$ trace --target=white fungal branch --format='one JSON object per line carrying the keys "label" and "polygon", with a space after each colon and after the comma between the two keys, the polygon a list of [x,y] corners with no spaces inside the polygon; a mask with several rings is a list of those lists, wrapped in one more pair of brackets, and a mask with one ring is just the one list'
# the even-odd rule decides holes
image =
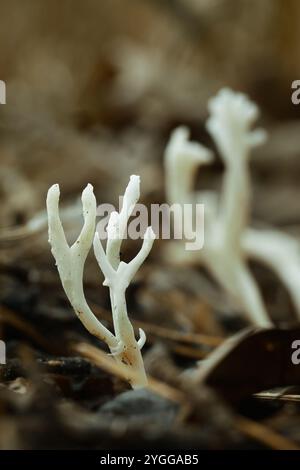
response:
{"label": "white fungal branch", "polygon": [[126,290],[138,270],[148,255],[152,247],[155,237],[152,227],[148,227],[144,235],[143,245],[137,255],[128,263],[120,261],[120,253],[122,241],[124,237],[129,218],[139,197],[140,180],[138,176],[133,175],[125,192],[123,199],[123,204],[120,213],[113,212],[110,217],[107,228],[107,243],[105,252],[97,232],[94,238],[94,252],[100,268],[103,273],[105,278],[103,284],[109,287],[114,327],[117,342],[117,346],[112,350],[112,354],[116,357],[122,356],[123,362],[131,365],[138,371],[142,382],[146,380],[143,363],[140,351],[144,344],[146,339],[145,333],[140,329],[140,338],[138,342],[136,341],[133,329],[128,317],[126,302]]}
{"label": "white fungal branch", "polygon": [[120,252],[122,241],[125,236],[128,221],[140,196],[140,177],[136,175],[132,175],[124,194],[122,208],[120,212],[113,212],[110,217],[107,229],[108,238],[107,241],[106,253],[111,265],[115,268],[117,268],[120,262]]}
{"label": "white fungal branch", "polygon": [[300,277],[300,242],[293,237],[277,230],[259,230],[248,228],[244,233],[241,241],[243,250],[246,256],[250,258],[255,259],[272,269],[277,275],[289,293],[293,302],[297,316],[300,320],[300,287],[299,283]]}
{"label": "white fungal branch", "polygon": [[212,152],[200,144],[189,140],[189,131],[187,127],[181,126],[173,131],[170,139],[165,151],[164,166],[165,166],[166,184],[167,199],[171,204],[175,203],[179,203],[183,204],[192,202],[194,181],[197,169],[199,165],[208,164],[212,161],[213,157]]}
{"label": "white fungal branch", "polygon": [[220,235],[223,239],[223,245],[238,250],[241,235],[247,224],[249,216],[250,194],[250,181],[248,163],[251,148],[263,143],[266,137],[266,133],[260,129],[252,131],[251,128],[259,114],[257,106],[248,100],[246,96],[240,93],[235,93],[227,89],[222,89],[215,98],[210,99],[208,106],[211,115],[207,121],[206,128],[215,142],[225,167],[225,172],[219,207],[219,230],[223,231]]}
{"label": "white fungal branch", "polygon": [[82,193],[82,200],[84,220],[84,224],[80,234],[77,239],[70,248],[67,242],[64,231],[59,216],[59,199],[60,193],[59,186],[56,184],[49,189],[47,197],[47,206],[49,230],[49,239],[52,253],[56,261],[57,268],[61,279],[64,290],[76,314],[89,332],[107,343],[109,347],[113,347],[117,343],[114,337],[108,330],[95,316],[90,309],[85,299],[83,288],[83,272],[84,266],[87,256],[92,244],[95,229],[96,207],[96,201],[93,192],[92,186],[88,185]]}
{"label": "white fungal branch", "polygon": [[[227,89],[222,89],[209,103],[210,116],[207,122],[207,129],[216,144],[225,167],[223,186],[219,200],[215,191],[195,193],[192,189],[194,176],[199,166],[211,162],[212,154],[205,147],[179,139],[181,130],[177,130],[172,135],[166,150],[165,158],[167,194],[170,203],[179,202],[200,202],[205,204],[205,240],[203,248],[198,253],[198,261],[206,266],[225,290],[254,324],[265,327],[271,324],[264,306],[258,287],[245,262],[245,257],[241,245],[241,237],[247,226],[250,195],[248,160],[251,148],[262,143],[266,134],[260,130],[250,130],[258,114],[258,108],[244,96]],[[194,254],[178,252],[184,246],[172,246],[172,255],[179,259],[190,261],[195,258]],[[176,188],[181,181],[180,195]],[[180,174],[186,175],[182,180]],[[174,199],[180,196],[179,201]]]}
{"label": "white fungal branch", "polygon": [[[151,227],[146,230],[142,246],[139,252],[131,262],[127,263],[120,261],[120,250],[126,227],[129,218],[139,197],[140,178],[136,176],[132,176],[124,195],[122,210],[111,214],[107,230],[108,239],[105,253],[97,232],[95,234],[96,204],[92,186],[88,185],[82,193],[84,224],[80,234],[72,246],[68,245],[59,215],[59,185],[54,185],[48,190],[47,204],[49,231],[49,240],[64,290],[72,306],[78,317],[91,334],[106,342],[116,360],[134,369],[137,374],[138,379],[136,383],[132,383],[133,387],[146,385],[147,380],[140,350],[146,341],[145,333],[140,329],[140,340],[136,341],[133,328],[128,318],[125,294],[126,290],[137,271],[148,255],[152,247],[155,237]],[[104,284],[110,288],[111,302],[115,334],[111,333],[94,315],[86,302],[83,290],[83,275],[84,265],[89,251],[94,241],[94,253],[105,277]]]}
{"label": "white fungal branch", "polygon": [[[134,276],[148,255],[152,247],[155,236],[150,226],[148,228],[144,236],[142,248],[133,260],[130,263],[120,262],[116,269],[111,265],[100,241],[98,234],[96,232],[94,239],[94,250],[96,258],[100,268],[105,276],[104,285],[110,288],[111,295],[113,316],[115,333],[118,341],[118,349],[126,343],[126,339],[129,335],[127,329],[131,332],[132,328],[128,318],[125,299],[125,294],[126,290]],[[142,331],[142,336],[145,336]]]}

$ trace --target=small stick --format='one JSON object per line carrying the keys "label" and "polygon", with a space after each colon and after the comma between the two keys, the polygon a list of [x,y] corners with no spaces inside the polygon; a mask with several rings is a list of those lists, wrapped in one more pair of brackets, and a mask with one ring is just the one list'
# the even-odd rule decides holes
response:
{"label": "small stick", "polygon": [[236,424],[239,430],[248,436],[262,443],[275,450],[300,450],[299,445],[282,436],[275,431],[269,428],[264,425],[242,417],[238,417],[236,420]]}

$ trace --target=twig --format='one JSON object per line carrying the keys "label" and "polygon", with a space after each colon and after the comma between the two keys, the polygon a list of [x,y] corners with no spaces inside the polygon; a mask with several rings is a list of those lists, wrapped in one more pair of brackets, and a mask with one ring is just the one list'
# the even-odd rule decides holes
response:
{"label": "twig", "polygon": [[[146,333],[172,340],[187,343],[191,343],[208,346],[215,347],[219,346],[223,342],[225,338],[221,337],[195,333],[186,333],[163,327],[157,325],[142,321],[138,320],[133,320],[132,323],[136,329],[141,328],[146,331]],[[91,303],[93,310],[106,320],[110,321],[111,320],[110,316],[106,310],[98,305]]]}
{"label": "twig", "polygon": [[275,431],[261,424],[245,418],[243,417],[238,417],[236,420],[236,424],[239,430],[248,436],[266,445],[272,449],[277,450],[300,450],[300,448],[297,444],[282,436]]}
{"label": "twig", "polygon": [[300,402],[300,395],[291,393],[271,391],[266,391],[268,392],[262,392],[254,394],[254,398],[261,400],[270,401],[274,400],[292,402]]}

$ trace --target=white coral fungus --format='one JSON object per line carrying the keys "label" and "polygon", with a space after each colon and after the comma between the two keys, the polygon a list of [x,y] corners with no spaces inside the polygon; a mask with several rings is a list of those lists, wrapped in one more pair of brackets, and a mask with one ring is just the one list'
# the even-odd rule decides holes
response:
{"label": "white coral fungus", "polygon": [[[76,314],[88,331],[101,340],[107,343],[111,353],[115,359],[133,371],[137,381],[130,384],[134,387],[145,386],[147,382],[141,351],[146,339],[145,333],[140,329],[140,339],[136,341],[133,328],[128,317],[125,293],[132,279],[151,250],[155,237],[151,227],[147,227],[141,249],[135,257],[128,263],[120,261],[120,249],[128,220],[139,198],[140,184],[139,176],[132,175],[125,192],[121,211],[112,213],[109,220],[107,230],[107,243],[105,252],[96,230],[96,201],[92,187],[89,183],[82,193],[82,200],[84,224],[80,234],[72,246],[68,245],[59,215],[59,187],[56,183],[49,189],[47,197],[47,206],[49,230],[49,240],[64,290]],[[92,244],[94,245],[94,252],[99,265],[105,277],[103,285],[109,286],[114,329],[114,335],[96,318],[86,301],[83,289],[83,275],[84,265]]]}
{"label": "white coral fungus", "polygon": [[258,230],[248,227],[251,191],[248,161],[251,149],[264,142],[266,136],[264,130],[250,130],[258,115],[258,107],[244,95],[223,88],[208,104],[210,115],[205,126],[216,145],[225,168],[222,188],[220,194],[215,191],[203,191],[197,192],[193,190],[196,172],[201,165],[208,164],[213,160],[213,153],[202,145],[189,141],[189,130],[184,127],[177,128],[172,134],[165,152],[166,190],[169,203],[205,203],[205,240],[203,248],[196,253],[184,251],[183,246],[174,241],[170,248],[169,258],[182,262],[198,262],[206,266],[219,283],[253,324],[264,328],[272,324],[265,307],[258,287],[246,263],[248,257],[255,258],[274,269],[289,291],[300,318],[300,291],[299,287],[300,271],[300,252],[299,243],[290,236],[276,230]]}

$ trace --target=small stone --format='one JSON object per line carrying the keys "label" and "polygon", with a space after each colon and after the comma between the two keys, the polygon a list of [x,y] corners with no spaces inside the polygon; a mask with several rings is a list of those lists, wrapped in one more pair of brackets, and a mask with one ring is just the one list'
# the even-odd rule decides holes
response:
{"label": "small stone", "polygon": [[121,394],[111,401],[101,407],[100,412],[105,418],[111,417],[112,419],[117,418],[126,418],[143,422],[147,421],[163,423],[165,425],[169,425],[175,418],[177,409],[177,405],[170,401],[161,397],[146,389],[129,390]]}

